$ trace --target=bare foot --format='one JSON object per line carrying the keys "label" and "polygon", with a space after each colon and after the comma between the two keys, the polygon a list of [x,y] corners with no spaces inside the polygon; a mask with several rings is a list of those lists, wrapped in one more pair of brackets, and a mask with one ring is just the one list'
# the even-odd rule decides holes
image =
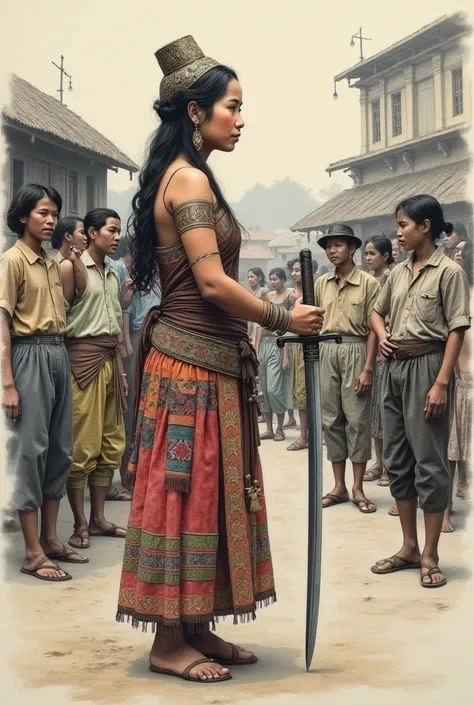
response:
{"label": "bare foot", "polygon": [[451,521],[450,512],[446,511],[444,514],[443,518],[442,529],[441,528],[442,533],[450,533],[454,532],[455,529]]}
{"label": "bare foot", "polygon": [[[187,642],[196,649],[204,654],[211,654],[215,657],[230,660],[233,658],[233,651],[231,646],[224,640],[212,632],[209,631],[202,634],[194,634],[186,636]],[[237,647],[239,652],[239,657],[243,662],[255,658],[255,654],[241,647]]]}
{"label": "bare foot", "polygon": [[381,477],[383,470],[382,466],[376,462],[373,466],[366,471],[363,477],[363,481],[370,482],[377,480]]}
{"label": "bare foot", "polygon": [[[203,654],[188,644],[185,643],[174,650],[159,653],[157,650],[150,652],[150,663],[154,668],[169,670],[177,674],[181,675],[186,668],[194,661],[204,658]],[[220,677],[229,673],[228,669],[213,662],[207,662],[195,666],[189,673],[190,679],[205,681]]]}
{"label": "bare foot", "polygon": [[469,495],[469,487],[467,483],[458,482],[456,490],[456,497],[463,500],[469,500],[470,496]]}
{"label": "bare foot", "polygon": [[388,512],[389,515],[392,516],[399,516],[398,511],[398,509],[396,503],[393,503]]}

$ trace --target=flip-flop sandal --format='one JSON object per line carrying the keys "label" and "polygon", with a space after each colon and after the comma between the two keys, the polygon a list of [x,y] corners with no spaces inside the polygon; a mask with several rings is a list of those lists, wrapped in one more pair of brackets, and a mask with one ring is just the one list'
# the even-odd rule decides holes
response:
{"label": "flip-flop sandal", "polygon": [[281,442],[285,440],[286,438],[285,434],[280,432],[277,432],[274,437],[274,441],[277,442]]}
{"label": "flip-flop sandal", "polygon": [[207,678],[203,680],[189,676],[190,671],[195,667],[201,664],[213,662],[213,659],[207,658],[201,658],[188,665],[181,674],[175,672],[167,669],[158,668],[150,664],[148,669],[153,673],[176,677],[187,681],[191,681],[197,683],[206,684],[226,681],[231,679],[232,677],[230,673],[214,678]]}
{"label": "flip-flop sandal", "polygon": [[308,443],[295,441],[294,442],[290,444],[287,448],[288,451],[297,451],[305,449],[308,449]]}
{"label": "flip-flop sandal", "polygon": [[220,665],[225,666],[231,666],[250,665],[254,664],[258,662],[258,656],[253,656],[252,658],[246,659],[241,658],[240,655],[239,647],[232,643],[227,642],[228,646],[230,646],[232,650],[232,654],[231,658],[227,658],[223,657],[213,654],[204,654],[212,661],[217,661]]}
{"label": "flip-flop sandal", "polygon": [[369,470],[364,474],[363,478],[363,482],[372,482],[376,480],[379,480],[382,474],[382,471],[379,475],[376,471]]}
{"label": "flip-flop sandal", "polygon": [[298,424],[297,424],[296,420],[292,422],[288,422],[282,426],[286,429],[291,428],[296,428]]}
{"label": "flip-flop sandal", "polygon": [[390,486],[391,483],[389,479],[387,478],[380,478],[377,483],[378,486],[382,487],[386,487]]}
{"label": "flip-flop sandal", "polygon": [[113,524],[112,523],[108,529],[97,533],[91,533],[89,530],[89,535],[92,537],[108,537],[124,539],[127,538],[124,536],[120,536],[116,533],[118,529],[125,532],[126,531],[123,527],[119,527]]}
{"label": "flip-flop sandal", "polygon": [[399,516],[397,506],[396,508],[396,504],[395,507],[391,507],[388,512],[387,512],[389,516],[396,517],[398,517]]}
{"label": "flip-flop sandal", "polygon": [[114,487],[108,495],[107,494],[106,501],[130,502],[132,498],[131,494],[127,489],[120,490]]}
{"label": "flip-flop sandal", "polygon": [[63,562],[74,564],[85,564],[89,562],[89,559],[80,557],[82,560],[75,560],[70,557],[73,555],[79,555],[73,550],[68,549],[63,543],[62,546],[62,552],[58,553],[49,553],[45,554],[49,560]]}
{"label": "flip-flop sandal", "polygon": [[422,574],[420,581],[422,587],[427,588],[437,588],[442,587],[447,584],[447,580],[445,577],[442,581],[433,583],[434,582],[427,583],[423,582],[423,578],[430,577],[430,581],[432,575],[437,574],[443,574],[441,570],[436,566],[431,567],[424,564],[420,564],[420,568],[424,568],[429,570],[426,573]]}
{"label": "flip-flop sandal", "polygon": [[324,502],[325,499],[330,499],[331,503],[329,504],[322,504],[323,508],[327,508],[330,507],[349,502],[349,498],[342,498],[339,496],[330,493],[326,495],[322,498]]}
{"label": "flip-flop sandal", "polygon": [[[363,514],[367,514],[376,513],[377,509],[375,505],[371,500],[367,499],[362,499],[358,500],[352,499],[353,504],[358,507],[359,511]],[[373,508],[369,509],[369,505],[372,505]],[[362,509],[363,506],[365,506],[366,510]]]}
{"label": "flip-flop sandal", "polygon": [[[419,563],[414,563],[410,562],[398,555],[395,555],[391,557],[377,561],[375,565],[371,567],[371,571],[375,574],[381,575],[386,574],[397,572],[402,570],[415,569],[419,569],[422,565]],[[391,567],[383,570],[379,566],[385,563],[389,563]],[[400,563],[396,564],[398,560]]]}
{"label": "flip-flop sandal", "polygon": [[271,435],[266,432],[260,436],[260,440],[274,440],[276,435],[272,434]]}
{"label": "flip-flop sandal", "polygon": [[[74,532],[68,541],[68,545],[75,550],[77,549],[82,550],[90,548],[90,535],[87,529],[84,528],[79,531],[74,530]],[[75,545],[71,543],[72,537],[77,537],[82,541],[87,539],[87,543],[84,545]]]}
{"label": "flip-flop sandal", "polygon": [[[20,570],[21,573],[34,577],[40,580],[52,582],[62,582],[67,581],[72,579],[72,576],[55,564],[54,563],[50,566],[44,566],[44,564],[48,562],[53,563],[46,555],[36,563],[33,568],[29,569],[22,567]],[[65,573],[65,575],[54,577],[50,577],[39,575],[38,572],[42,567],[45,569],[57,570]]]}

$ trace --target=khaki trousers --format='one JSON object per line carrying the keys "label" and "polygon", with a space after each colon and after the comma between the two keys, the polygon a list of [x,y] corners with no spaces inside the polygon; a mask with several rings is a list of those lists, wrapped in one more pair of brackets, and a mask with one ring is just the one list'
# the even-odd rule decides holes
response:
{"label": "khaki trousers", "polygon": [[117,402],[114,389],[112,361],[107,361],[95,379],[84,389],[80,389],[72,374],[73,426],[74,441],[73,452],[73,466],[67,485],[71,489],[84,488],[88,482],[89,486],[107,487],[114,472],[120,466],[125,447],[125,434],[123,418],[117,419]]}
{"label": "khaki trousers", "polygon": [[367,343],[365,339],[357,338],[352,339],[344,338],[340,345],[332,342],[322,343],[320,350],[320,374],[322,421],[327,450],[327,457],[333,463],[345,461],[349,458],[352,463],[365,463],[371,459],[371,391],[363,395],[357,395],[355,391],[356,382],[365,365],[367,352]]}

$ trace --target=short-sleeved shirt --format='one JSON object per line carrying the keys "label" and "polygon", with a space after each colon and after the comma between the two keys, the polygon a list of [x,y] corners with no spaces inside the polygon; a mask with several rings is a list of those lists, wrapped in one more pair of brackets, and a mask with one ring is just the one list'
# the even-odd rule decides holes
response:
{"label": "short-sleeved shirt", "polygon": [[344,336],[359,337],[367,337],[370,332],[370,317],[380,290],[380,284],[372,275],[355,267],[340,288],[336,285],[337,271],[326,274],[318,278],[315,284],[315,293],[316,305],[325,309],[324,321],[321,333],[339,333]]}
{"label": "short-sleeved shirt", "polygon": [[413,275],[413,252],[409,255],[406,261],[395,266],[380,293],[373,310],[383,317],[389,316],[391,333],[393,341],[419,340],[423,341],[438,340],[446,340],[450,332],[458,328],[470,328],[469,288],[467,276],[460,266],[445,255],[438,247],[430,258],[417,274]]}
{"label": "short-sleeved shirt", "polygon": [[122,290],[124,283],[128,276],[127,267],[122,261],[118,260],[114,260],[106,255],[105,260],[105,264],[115,271],[119,277],[121,289]]}
{"label": "short-sleeved shirt", "polygon": [[86,250],[81,257],[86,269],[88,282],[83,296],[79,299],[75,299],[67,312],[67,322],[66,335],[73,338],[94,337],[105,335],[119,335],[122,329],[122,311],[120,301],[120,282],[118,274],[105,263],[103,268],[98,266]]}
{"label": "short-sleeved shirt", "polygon": [[59,264],[66,259],[62,253],[58,250],[56,254],[54,255],[53,259]]}
{"label": "short-sleeved shirt", "polygon": [[130,316],[130,331],[132,335],[138,333],[145,317],[149,310],[154,306],[160,305],[162,297],[157,285],[149,293],[142,295],[135,293],[129,306],[123,310]]}
{"label": "short-sleeved shirt", "polygon": [[0,307],[9,313],[10,319],[10,332],[12,337],[23,337],[37,335],[63,335],[66,328],[66,313],[61,274],[59,266],[42,247],[39,255],[20,239],[1,256],[0,297]]}

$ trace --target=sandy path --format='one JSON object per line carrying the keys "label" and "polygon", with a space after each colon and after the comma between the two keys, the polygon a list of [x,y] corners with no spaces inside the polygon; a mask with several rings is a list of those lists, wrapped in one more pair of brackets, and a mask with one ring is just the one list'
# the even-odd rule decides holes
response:
{"label": "sandy path", "polygon": [[[450,696],[455,694],[453,679],[472,650],[472,629],[455,634],[452,629],[462,629],[462,615],[453,612],[461,605],[467,585],[472,593],[471,575],[466,553],[466,503],[457,502],[456,533],[442,537],[442,566],[450,582],[443,590],[422,590],[417,570],[377,577],[368,570],[373,561],[392,554],[399,548],[398,520],[386,515],[391,501],[387,490],[368,482],[367,493],[379,506],[376,515],[362,516],[352,504],[330,508],[324,513],[323,590],[317,646],[312,673],[306,674],[303,661],[305,604],[307,452],[287,453],[284,444],[265,442],[262,448],[278,596],[278,603],[259,612],[257,622],[234,627],[230,621],[222,622],[220,635],[256,650],[261,660],[255,667],[234,670],[232,682],[212,685],[211,690],[173,679],[155,677],[147,671],[147,656],[152,636],[114,622],[123,543],[114,539],[96,539],[87,554],[92,561],[86,566],[72,566],[73,582],[53,585],[36,581],[17,572],[21,554],[21,538],[15,533],[7,554],[6,598],[11,607],[11,633],[26,641],[12,645],[12,665],[26,687],[42,688],[57,686],[74,701],[105,703],[207,703],[217,705],[253,701],[257,703],[313,703],[315,696],[324,695],[323,703],[364,701],[380,703],[380,688],[385,702],[399,702],[396,691],[403,691],[403,702],[441,702],[441,690],[449,684]],[[128,504],[108,503],[110,520],[125,525]],[[60,536],[65,542],[70,534],[70,512],[65,502],[61,510]],[[325,491],[331,490],[331,472],[325,463]],[[56,703],[55,691],[44,702]],[[291,441],[297,434],[291,431],[288,436]]]}

